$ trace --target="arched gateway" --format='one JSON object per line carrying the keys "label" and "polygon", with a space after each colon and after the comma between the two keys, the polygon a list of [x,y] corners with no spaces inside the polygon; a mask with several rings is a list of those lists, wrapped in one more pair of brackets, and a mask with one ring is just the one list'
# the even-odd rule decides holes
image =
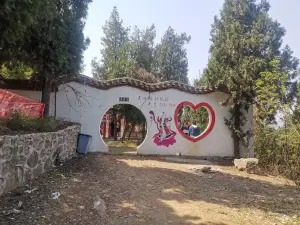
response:
{"label": "arched gateway", "polygon": [[[56,97],[56,117],[81,124],[81,132],[92,136],[91,142],[89,148],[89,152],[107,152],[108,148],[104,143],[100,137],[99,125],[102,117],[109,108],[116,104],[131,104],[141,110],[147,121],[147,135],[144,141],[138,148],[138,154],[150,154],[173,155],[179,152],[183,155],[198,156],[208,156],[233,157],[233,141],[230,130],[224,123],[224,117],[229,117],[229,107],[220,107],[220,103],[228,98],[228,91],[226,87],[222,86],[211,88],[197,88],[173,81],[149,84],[134,79],[124,78],[107,81],[99,81],[85,76],[82,76],[71,79],[63,84],[59,85]],[[185,106],[195,110],[202,107],[206,109],[209,115],[208,124],[205,130],[198,137],[192,138],[182,132],[178,119],[178,115],[180,108]],[[252,107],[247,117],[249,119],[244,129],[249,129],[252,125]],[[242,157],[247,153],[244,149],[241,153]]]}

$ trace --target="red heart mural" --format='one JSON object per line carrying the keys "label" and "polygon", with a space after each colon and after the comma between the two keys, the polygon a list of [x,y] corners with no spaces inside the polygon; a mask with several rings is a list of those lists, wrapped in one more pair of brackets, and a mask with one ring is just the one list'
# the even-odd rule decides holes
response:
{"label": "red heart mural", "polygon": [[[212,130],[214,126],[215,122],[215,113],[212,107],[207,103],[203,102],[196,105],[195,105],[192,103],[187,101],[183,101],[185,102],[182,102],[176,107],[174,117],[175,123],[179,133],[185,138],[193,142],[196,142],[206,137]],[[209,116],[209,121],[208,128],[199,136],[195,138],[193,138],[183,133],[183,132],[180,127],[180,124],[178,120],[178,115],[179,111],[183,106],[187,106],[191,108],[195,112],[198,108],[203,107],[208,110]]]}

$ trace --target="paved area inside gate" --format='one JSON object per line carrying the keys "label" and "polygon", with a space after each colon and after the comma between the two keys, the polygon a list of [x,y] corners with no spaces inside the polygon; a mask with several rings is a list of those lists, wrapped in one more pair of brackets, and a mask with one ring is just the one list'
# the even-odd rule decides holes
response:
{"label": "paved area inside gate", "polygon": [[[65,164],[58,166],[52,171],[43,175],[29,184],[1,197],[0,202],[0,224],[41,224],[91,224],[120,225],[129,224],[138,225],[147,224],[152,225],[156,224],[161,225],[167,224],[190,225],[195,224],[208,225],[257,224],[296,224],[300,211],[300,190],[283,179],[270,176],[251,175],[238,171],[231,166],[203,161],[173,160],[174,158],[145,157],[130,155],[117,155],[89,154],[88,156],[78,157]],[[211,165],[213,171],[208,173],[200,171],[201,167]]]}

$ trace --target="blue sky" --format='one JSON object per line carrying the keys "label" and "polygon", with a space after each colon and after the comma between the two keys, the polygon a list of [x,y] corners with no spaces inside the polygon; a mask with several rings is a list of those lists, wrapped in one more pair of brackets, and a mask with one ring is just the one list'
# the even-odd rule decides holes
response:
{"label": "blue sky", "polygon": [[[100,58],[101,38],[103,36],[102,27],[108,19],[113,8],[113,6],[117,6],[120,16],[124,20],[124,25],[133,27],[136,25],[142,29],[154,23],[156,27],[156,43],[160,40],[162,36],[169,26],[173,27],[177,33],[185,32],[191,36],[191,42],[186,46],[189,65],[189,71],[188,76],[190,80],[196,78],[206,65],[208,60],[208,51],[210,44],[209,35],[214,16],[218,15],[224,0],[109,0],[95,0],[90,6],[84,34],[91,39],[91,44],[84,55],[85,75],[91,76],[91,67],[90,63],[93,57]],[[300,31],[299,27],[300,15],[300,0],[269,0],[271,6],[270,15],[281,23],[286,29],[287,33],[284,39],[284,44],[290,45],[296,57],[300,58]]]}

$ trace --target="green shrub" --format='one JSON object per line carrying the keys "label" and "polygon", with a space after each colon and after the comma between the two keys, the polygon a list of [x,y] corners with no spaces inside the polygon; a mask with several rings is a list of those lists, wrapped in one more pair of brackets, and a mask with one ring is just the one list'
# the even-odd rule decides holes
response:
{"label": "green shrub", "polygon": [[298,185],[300,184],[300,124],[287,123],[287,125],[281,128],[276,129],[269,126],[264,126],[260,125],[255,127],[254,131],[255,149],[256,156],[259,160],[260,165],[270,170],[271,169],[276,172],[288,177],[289,178],[295,180]]}
{"label": "green shrub", "polygon": [[56,130],[58,126],[58,122],[56,121],[54,117],[38,118],[30,118],[20,113],[14,113],[12,117],[11,118],[6,120],[6,125],[10,130],[17,131],[31,131],[44,132],[48,132],[55,131]]}

